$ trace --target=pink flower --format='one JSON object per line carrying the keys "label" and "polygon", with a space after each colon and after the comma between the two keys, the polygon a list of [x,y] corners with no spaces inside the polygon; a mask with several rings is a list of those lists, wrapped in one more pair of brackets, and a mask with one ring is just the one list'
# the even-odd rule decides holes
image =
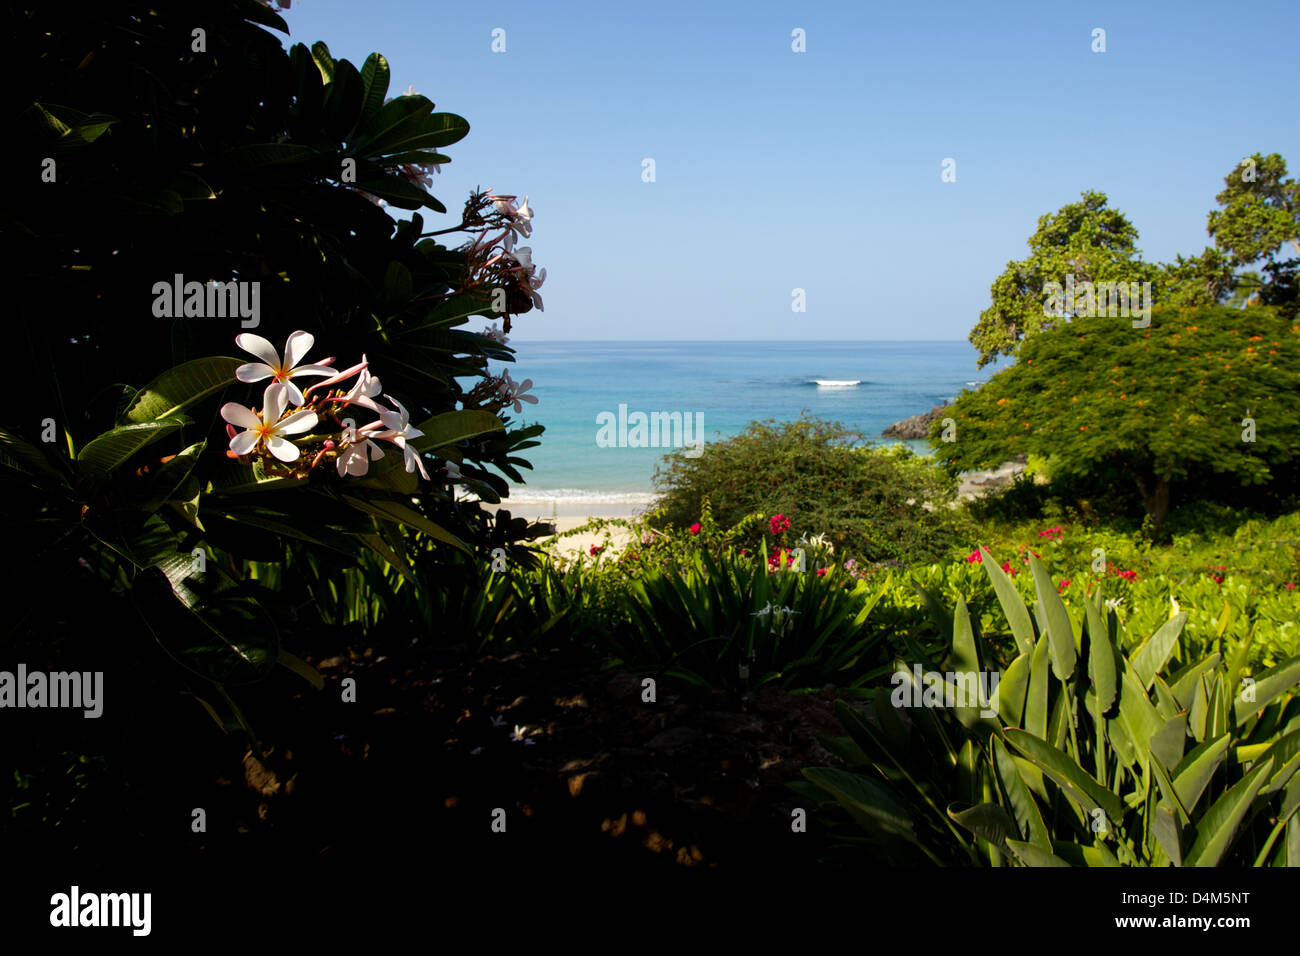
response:
{"label": "pink flower", "polygon": [[1295,583],[1289,582],[1284,585],[1284,587],[1289,590],[1295,590],[1296,586]]}
{"label": "pink flower", "polygon": [[698,522],[691,524],[688,530],[690,534],[695,535],[699,533],[702,529],[702,525]]}
{"label": "pink flower", "polygon": [[824,567],[817,569],[816,575],[819,578],[823,577],[829,569]]}
{"label": "pink flower", "polygon": [[1071,583],[1071,579],[1063,579],[1058,585],[1058,594],[1063,592]]}
{"label": "pink flower", "polygon": [[777,514],[770,519],[770,528],[771,532],[774,536],[788,530],[792,526],[790,521],[784,514]]}
{"label": "pink flower", "polygon": [[1012,570],[1009,560],[1002,565],[1002,571],[1013,574],[1017,572]]}
{"label": "pink flower", "polygon": [[982,563],[982,554],[980,550],[976,548],[966,559],[967,563]]}
{"label": "pink flower", "polygon": [[1216,583],[1221,584],[1224,580],[1223,576],[1217,575],[1212,576]]}

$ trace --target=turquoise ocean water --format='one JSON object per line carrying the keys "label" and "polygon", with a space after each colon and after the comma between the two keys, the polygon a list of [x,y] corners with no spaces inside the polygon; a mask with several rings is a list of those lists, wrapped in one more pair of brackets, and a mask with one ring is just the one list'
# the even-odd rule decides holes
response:
{"label": "turquoise ocean water", "polygon": [[[655,465],[670,449],[650,447],[601,447],[597,442],[601,412],[616,418],[622,403],[629,418],[628,440],[634,440],[635,412],[681,412],[695,423],[702,414],[705,442],[737,434],[752,420],[797,418],[801,412],[841,422],[874,437],[889,424],[951,400],[960,390],[990,378],[998,366],[976,371],[976,352],[966,341],[802,342],[512,342],[518,362],[508,370],[516,381],[531,378],[538,405],[524,404],[522,420],[547,426],[540,447],[523,452],[535,469],[522,472],[528,484],[512,487],[511,503],[649,501]],[[924,442],[909,443],[921,454],[929,453]],[[617,440],[617,424],[607,432]]]}

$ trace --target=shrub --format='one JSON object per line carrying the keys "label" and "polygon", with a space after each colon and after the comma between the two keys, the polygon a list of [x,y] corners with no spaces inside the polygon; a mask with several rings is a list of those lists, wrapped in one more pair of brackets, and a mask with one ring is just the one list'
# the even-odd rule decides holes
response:
{"label": "shrub", "polygon": [[[870,447],[865,436],[836,423],[802,417],[792,422],[754,422],[733,439],[707,444],[698,459],[679,453],[668,456],[654,478],[663,495],[658,504],[657,527],[687,527],[698,520],[704,498],[708,497],[718,524],[732,527],[751,515],[785,515],[810,534],[823,534],[839,553],[868,561],[898,559],[913,561],[936,560],[956,541],[955,518],[948,506],[955,494],[955,482],[904,446]],[[755,525],[742,539],[747,548],[757,549],[769,527]]]}

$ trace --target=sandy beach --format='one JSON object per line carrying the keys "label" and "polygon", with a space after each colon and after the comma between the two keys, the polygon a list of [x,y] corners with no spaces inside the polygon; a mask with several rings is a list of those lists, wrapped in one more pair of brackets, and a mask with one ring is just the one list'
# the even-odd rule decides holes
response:
{"label": "sandy beach", "polygon": [[612,526],[599,530],[590,530],[575,534],[566,534],[594,519],[631,519],[641,514],[646,507],[643,503],[612,501],[513,502],[506,500],[500,505],[484,504],[485,509],[495,511],[505,507],[513,516],[553,524],[556,529],[556,538],[543,539],[537,543],[555,542],[556,553],[562,555],[588,554],[592,546],[608,547],[613,551],[621,550],[631,538],[629,529],[619,526]]}

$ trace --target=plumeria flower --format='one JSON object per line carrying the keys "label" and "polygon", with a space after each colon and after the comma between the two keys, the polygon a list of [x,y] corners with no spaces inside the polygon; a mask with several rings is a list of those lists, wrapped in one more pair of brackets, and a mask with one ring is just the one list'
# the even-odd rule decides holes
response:
{"label": "plumeria flower", "polygon": [[498,714],[493,716],[491,719],[491,723],[493,727],[500,728],[504,727],[506,723],[505,719]]}
{"label": "plumeria flower", "polygon": [[264,406],[261,416],[249,408],[233,402],[225,404],[220,411],[224,420],[245,430],[231,438],[229,445],[231,451],[240,456],[251,453],[258,445],[264,443],[272,455],[284,463],[292,462],[298,459],[301,450],[283,436],[305,432],[316,426],[319,417],[311,409],[301,409],[282,419],[288,401],[287,384],[273,383],[266,388],[264,395]]}
{"label": "plumeria flower", "polygon": [[446,461],[439,470],[446,478],[453,481],[464,479],[456,463],[451,461]]}
{"label": "plumeria flower", "polygon": [[508,338],[504,332],[500,330],[494,325],[484,329],[481,334],[499,344],[504,345],[508,342]]}
{"label": "plumeria flower", "polygon": [[526,727],[515,725],[512,736],[512,741],[524,743],[526,745],[534,745],[534,741],[526,736]]}
{"label": "plumeria flower", "polygon": [[420,437],[425,433],[410,425],[408,412],[403,405],[391,396],[386,397],[397,407],[398,411],[385,411],[381,413],[381,420],[388,430],[379,434],[375,437],[391,441],[403,450],[406,470],[409,474],[417,469],[425,481],[430,479],[417,450],[407,444],[409,440]]}
{"label": "plumeria flower", "polygon": [[544,311],[543,299],[537,291],[546,279],[546,269],[542,268],[534,275],[522,280],[520,284],[524,291],[528,294],[534,305],[540,311]]}
{"label": "plumeria flower", "polygon": [[369,461],[382,459],[386,453],[373,441],[363,435],[357,435],[358,440],[354,438],[353,442],[341,452],[336,460],[336,467],[341,478],[347,475],[358,476],[363,476],[367,474]]}
{"label": "plumeria flower", "polygon": [[314,343],[314,336],[307,332],[299,330],[291,333],[286,342],[283,362],[271,343],[257,334],[245,333],[236,336],[236,345],[259,358],[261,362],[242,365],[235,371],[238,381],[250,383],[272,378],[277,383],[285,385],[287,397],[296,407],[305,404],[305,399],[301,391],[291,379],[304,376],[333,376],[337,374],[335,369],[326,365],[299,365]]}
{"label": "plumeria flower", "polygon": [[522,383],[516,382],[511,378],[508,371],[503,371],[497,391],[509,406],[512,402],[516,413],[522,413],[521,401],[533,404],[538,404],[538,397],[524,394],[532,387],[533,383],[531,379],[525,379]]}

